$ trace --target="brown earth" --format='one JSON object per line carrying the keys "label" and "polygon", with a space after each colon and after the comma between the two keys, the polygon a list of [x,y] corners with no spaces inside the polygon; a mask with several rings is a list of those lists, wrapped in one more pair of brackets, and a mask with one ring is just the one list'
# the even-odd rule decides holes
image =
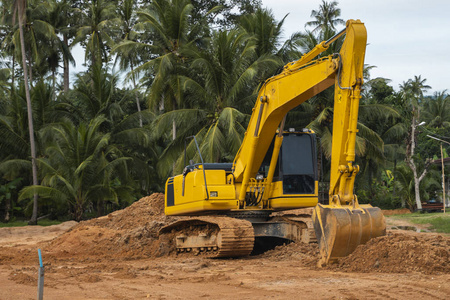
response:
{"label": "brown earth", "polygon": [[450,238],[444,235],[389,230],[386,236],[370,240],[367,244],[361,245],[349,256],[340,260],[338,264],[321,269],[317,267],[318,249],[316,244],[289,244],[256,256],[238,259],[208,259],[203,257],[176,255],[168,242],[158,237],[158,229],[176,219],[163,215],[164,198],[163,194],[154,194],[140,200],[127,208],[104,217],[78,223],[72,222],[46,227],[0,228],[0,299],[34,299],[36,295],[38,264],[37,249],[41,248],[45,267],[45,299],[199,299],[361,299],[409,299],[418,296],[424,299],[447,299],[450,294]]}

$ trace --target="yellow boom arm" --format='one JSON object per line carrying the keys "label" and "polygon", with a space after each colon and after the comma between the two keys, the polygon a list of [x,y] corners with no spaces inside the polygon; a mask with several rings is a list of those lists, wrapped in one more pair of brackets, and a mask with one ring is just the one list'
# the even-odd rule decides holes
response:
{"label": "yellow boom arm", "polygon": [[[345,29],[328,41],[324,41],[296,62],[286,65],[282,73],[267,80],[260,90],[256,104],[242,144],[234,160],[233,172],[236,182],[243,182],[239,194],[239,200],[243,201],[250,178],[255,176],[267,150],[273,138],[273,134],[286,114],[294,108],[332,85],[336,85],[335,94],[332,165],[332,173],[330,194],[340,195],[341,199],[347,199],[352,198],[354,176],[357,167],[353,167],[357,119],[366,43],[367,34],[364,25],[359,21],[349,20]],[[330,56],[311,62],[314,57],[326,50],[331,42],[344,34],[347,35],[339,55],[335,56]],[[344,168],[347,174],[353,174],[350,181],[347,176],[344,180],[341,175]]]}

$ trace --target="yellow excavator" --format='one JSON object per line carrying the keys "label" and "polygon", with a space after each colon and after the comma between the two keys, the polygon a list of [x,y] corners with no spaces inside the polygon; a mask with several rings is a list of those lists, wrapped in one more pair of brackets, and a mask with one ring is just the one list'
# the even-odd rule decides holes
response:
{"label": "yellow excavator", "polygon": [[[359,204],[357,196],[353,193],[355,177],[360,168],[355,163],[355,145],[360,94],[363,81],[363,69],[367,35],[365,25],[360,20],[347,20],[346,28],[327,41],[321,43],[297,61],[287,64],[281,73],[268,79],[261,88],[241,146],[232,163],[204,163],[197,142],[193,136],[201,162],[188,164],[181,174],[168,179],[165,188],[165,214],[172,216],[187,216],[161,229],[160,234],[170,234],[179,253],[188,252],[218,257],[234,257],[248,255],[257,248],[289,241],[318,242],[320,253],[319,265],[325,265],[351,253],[358,245],[385,234],[385,220],[379,208]],[[286,115],[290,110],[333,85],[335,89],[329,204],[318,204],[318,180],[315,133],[308,129],[297,131],[293,129],[284,130]],[[314,60],[318,55],[326,50],[332,42],[345,35],[345,39],[339,53]]]}

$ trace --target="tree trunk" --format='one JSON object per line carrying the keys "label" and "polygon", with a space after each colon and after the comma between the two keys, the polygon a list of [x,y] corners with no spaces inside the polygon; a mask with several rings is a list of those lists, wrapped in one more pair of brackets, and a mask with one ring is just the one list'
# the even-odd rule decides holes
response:
{"label": "tree trunk", "polygon": [[33,79],[32,74],[32,63],[30,58],[28,69],[29,73],[29,82],[31,87],[32,87],[32,83]]}
{"label": "tree trunk", "polygon": [[422,206],[420,196],[420,181],[417,175],[417,172],[415,166],[414,167],[413,171],[414,177],[414,182],[415,198],[416,202],[417,210],[422,210]]}
{"label": "tree trunk", "polygon": [[12,55],[12,82],[11,80],[12,91],[11,91],[12,93],[14,89],[15,77],[15,57],[16,56]]}
{"label": "tree trunk", "polygon": [[52,97],[55,102],[56,98],[56,70],[53,69],[52,72],[52,85],[53,95]]}
{"label": "tree trunk", "polygon": [[75,206],[75,210],[74,217],[75,221],[79,222],[82,220],[83,212],[83,208],[81,204],[80,206],[77,202]]}
{"label": "tree trunk", "polygon": [[104,215],[104,203],[103,199],[99,199],[97,202],[97,217],[100,217]]}
{"label": "tree trunk", "polygon": [[10,217],[11,203],[11,197],[7,197],[6,199],[5,208],[5,213],[4,222],[6,223],[10,221]]}
{"label": "tree trunk", "polygon": [[[32,169],[33,185],[38,185],[37,171],[36,156],[36,149],[34,137],[34,132],[32,110],[28,79],[25,46],[23,28],[23,12],[20,8],[18,13],[19,21],[19,28],[21,47],[22,60],[24,79],[26,97],[28,117],[28,122],[30,141],[31,155]],[[38,194],[34,194],[33,209],[31,218],[28,225],[37,225]]]}
{"label": "tree trunk", "polygon": [[[402,196],[401,201],[401,207],[404,208],[406,207],[406,202],[404,198]],[[396,174],[397,159],[395,157],[394,162],[394,176],[396,176],[397,172]],[[396,195],[396,186],[394,182],[393,187],[393,196],[395,199]]]}
{"label": "tree trunk", "polygon": [[138,94],[137,87],[135,79],[134,72],[133,63],[131,63],[131,69],[133,82],[135,95],[136,99],[137,108],[139,116],[139,124],[142,129],[143,126],[142,118],[141,113],[141,109]]}
{"label": "tree trunk", "polygon": [[[427,173],[429,164],[428,159],[424,170],[420,176],[418,176],[417,168],[413,158],[415,151],[415,147],[416,143],[415,139],[416,135],[416,126],[417,128],[416,122],[416,118],[415,109],[413,109],[413,115],[411,129],[411,138],[410,149],[409,154],[407,151],[407,162],[409,166],[413,172],[414,178],[415,201],[416,202],[417,210],[422,210],[422,206],[420,196],[420,183]],[[419,109],[417,109],[417,115],[419,115]]]}
{"label": "tree trunk", "polygon": [[[69,88],[69,63],[68,59],[65,55],[63,56],[64,68],[63,72],[64,80],[63,78],[64,91],[65,93],[68,92]],[[68,39],[66,34],[63,35],[63,40],[66,45],[68,46]]]}

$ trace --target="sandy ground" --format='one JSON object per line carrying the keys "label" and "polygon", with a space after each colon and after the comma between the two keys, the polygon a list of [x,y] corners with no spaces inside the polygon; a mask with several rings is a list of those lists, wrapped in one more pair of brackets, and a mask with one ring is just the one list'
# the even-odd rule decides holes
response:
{"label": "sandy ground", "polygon": [[54,225],[45,227],[41,226],[28,226],[22,227],[0,228],[0,247],[13,247],[23,245],[32,245],[41,242],[51,240],[57,237],[71,228],[78,223],[74,221],[69,221],[58,225]]}
{"label": "sandy ground", "polygon": [[[286,245],[260,255],[239,259],[209,259],[198,256],[180,256],[169,254],[157,257],[136,249],[133,237],[140,236],[148,237],[146,241],[155,240],[150,230],[147,235],[128,227],[123,220],[119,228],[114,220],[121,220],[121,213],[107,217],[109,224],[105,219],[80,223],[70,222],[48,227],[0,228],[0,299],[36,299],[38,263],[37,249],[42,248],[45,268],[44,299],[415,299],[450,299],[450,278],[448,249],[450,238],[432,233],[421,233],[401,231],[389,231],[389,235],[355,251],[353,267],[347,260],[334,267],[319,269],[315,266],[317,245]],[[411,267],[411,262],[417,262],[418,268]],[[389,257],[394,258],[394,262],[385,259]],[[404,252],[404,259],[398,258]],[[129,237],[123,232],[131,232]],[[69,241],[73,248],[67,247]],[[127,213],[136,212],[128,209]],[[141,244],[145,239],[139,238]],[[119,252],[118,248],[127,250]]]}
{"label": "sandy ground", "polygon": [[[296,260],[272,260],[261,257],[255,257],[246,259],[227,260],[177,259],[165,259],[113,262],[106,264],[89,264],[74,262],[48,268],[45,275],[44,299],[212,299],[412,299],[417,296],[423,299],[447,299],[450,294],[449,275],[424,276],[418,273],[399,274],[355,273],[347,273],[311,270],[303,267]],[[27,265],[8,265],[0,267],[1,299],[35,299],[37,291],[36,286],[36,267]]]}

